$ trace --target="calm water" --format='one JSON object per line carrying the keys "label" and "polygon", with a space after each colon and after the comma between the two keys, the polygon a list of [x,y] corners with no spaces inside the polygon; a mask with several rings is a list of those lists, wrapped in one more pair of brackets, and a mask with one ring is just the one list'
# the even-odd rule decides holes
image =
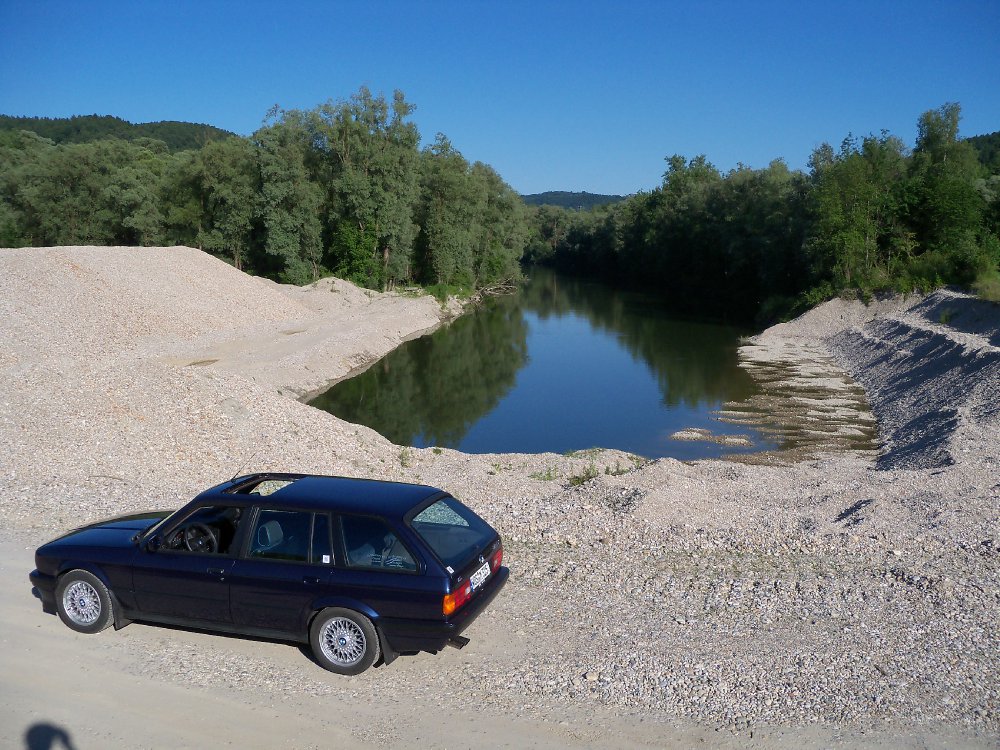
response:
{"label": "calm water", "polygon": [[[472,453],[529,452],[565,452],[596,447],[616,448],[647,457],[671,456],[689,459],[774,447],[751,428],[720,424],[711,414],[726,401],[745,399],[757,391],[752,378],[736,364],[739,329],[727,326],[678,320],[669,316],[652,296],[615,290],[598,283],[561,276],[545,269],[530,269],[530,279],[519,294],[496,299],[429,336],[406,343],[365,372],[332,388],[309,403],[352,422],[368,425],[396,443],[418,447],[445,446]],[[736,449],[709,443],[672,440],[669,435],[685,427],[701,427],[717,433],[743,433],[755,441],[753,449]]]}

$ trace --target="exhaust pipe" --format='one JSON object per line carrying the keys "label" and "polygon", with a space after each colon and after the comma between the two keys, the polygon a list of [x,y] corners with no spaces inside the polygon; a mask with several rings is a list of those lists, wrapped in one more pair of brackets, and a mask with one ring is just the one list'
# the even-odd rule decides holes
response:
{"label": "exhaust pipe", "polygon": [[447,643],[447,645],[457,649],[461,649],[465,647],[469,642],[470,644],[470,639],[462,636],[456,635],[451,638]]}

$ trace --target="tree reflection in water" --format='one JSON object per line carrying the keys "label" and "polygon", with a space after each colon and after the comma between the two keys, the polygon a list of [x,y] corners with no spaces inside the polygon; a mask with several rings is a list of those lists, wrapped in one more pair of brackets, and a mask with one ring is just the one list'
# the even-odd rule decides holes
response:
{"label": "tree reflection in water", "polygon": [[407,342],[358,376],[342,382],[309,403],[348,421],[367,425],[400,445],[457,447],[473,424],[494,409],[515,384],[516,374],[527,362],[527,323],[512,296],[489,302],[484,308],[463,316],[430,335]]}

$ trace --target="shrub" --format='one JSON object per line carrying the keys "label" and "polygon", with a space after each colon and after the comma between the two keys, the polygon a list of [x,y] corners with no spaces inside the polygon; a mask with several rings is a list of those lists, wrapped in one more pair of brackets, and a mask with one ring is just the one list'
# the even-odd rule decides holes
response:
{"label": "shrub", "polygon": [[993,270],[984,273],[979,276],[972,286],[973,291],[981,299],[995,303],[1000,303],[1000,272]]}

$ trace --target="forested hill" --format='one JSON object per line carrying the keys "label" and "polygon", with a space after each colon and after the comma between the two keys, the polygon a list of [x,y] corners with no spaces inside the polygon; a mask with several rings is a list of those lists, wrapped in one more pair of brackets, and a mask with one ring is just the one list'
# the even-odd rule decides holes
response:
{"label": "forested hill", "polygon": [[209,125],[171,121],[165,121],[135,124],[114,116],[101,116],[97,114],[64,118],[16,117],[0,114],[0,131],[30,131],[57,144],[85,143],[110,138],[132,141],[142,138],[148,138],[163,141],[171,152],[200,148],[210,141],[233,137],[233,133]]}
{"label": "forested hill", "polygon": [[996,174],[1000,173],[1000,131],[992,133],[970,137],[966,139],[976,150],[980,161],[992,174]]}
{"label": "forested hill", "polygon": [[537,194],[521,195],[526,204],[533,206],[540,206],[545,205],[578,210],[588,210],[597,206],[616,203],[624,200],[624,196],[614,195],[593,194],[586,192],[549,191]]}

